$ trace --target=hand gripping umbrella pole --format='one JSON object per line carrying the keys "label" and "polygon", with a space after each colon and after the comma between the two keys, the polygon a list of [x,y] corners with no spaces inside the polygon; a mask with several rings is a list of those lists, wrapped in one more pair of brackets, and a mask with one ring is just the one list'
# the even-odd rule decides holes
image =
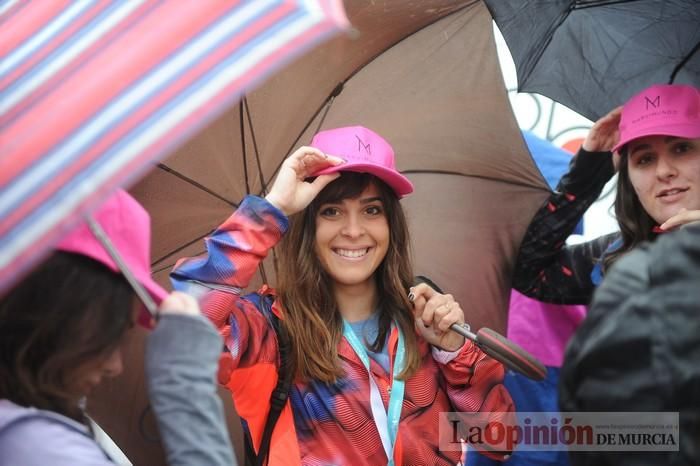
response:
{"label": "hand gripping umbrella pole", "polygon": [[[478,330],[476,334],[471,332],[470,325],[466,324],[452,324],[450,329],[473,342],[483,351],[488,355],[500,362],[509,369],[513,370],[531,379],[538,381],[543,380],[546,376],[546,369],[542,363],[521,347],[493,330],[485,327]],[[444,293],[436,284],[426,277],[422,276],[416,276],[416,283],[425,283],[441,294]]]}

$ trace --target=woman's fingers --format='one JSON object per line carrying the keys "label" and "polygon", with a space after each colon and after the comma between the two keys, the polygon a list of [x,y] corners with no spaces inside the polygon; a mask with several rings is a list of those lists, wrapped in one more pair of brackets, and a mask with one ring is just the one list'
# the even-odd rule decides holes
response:
{"label": "woman's fingers", "polygon": [[616,125],[619,125],[619,123],[621,116],[623,108],[623,106],[618,106],[612,110],[607,114],[602,119],[611,122],[612,122]]}
{"label": "woman's fingers", "polygon": [[315,148],[307,146],[302,146],[293,153],[288,159],[292,168],[296,171],[299,178],[302,181],[311,176],[315,173],[325,168],[343,163],[343,159],[332,155],[326,154]]}
{"label": "woman's fingers", "polygon": [[[414,311],[414,315],[417,320],[422,320],[428,304],[431,298],[441,295],[428,285],[425,283],[421,283],[410,288],[410,292],[408,298],[413,304]],[[428,320],[428,326],[431,321],[431,317]]]}
{"label": "woman's fingers", "polygon": [[316,177],[310,185],[315,193],[314,196],[320,192],[324,188],[333,181],[339,177],[341,173],[337,172],[335,173],[327,174]]}
{"label": "woman's fingers", "polygon": [[176,291],[168,295],[162,302],[159,308],[159,312],[163,314],[182,314],[195,315],[200,314],[200,309],[196,300],[191,295]]}
{"label": "woman's fingers", "polygon": [[[452,295],[447,294],[443,295],[436,293],[427,300],[421,312],[415,317],[419,318],[425,327],[432,327],[436,330],[445,332],[444,331],[448,330],[450,325],[456,321],[453,318],[459,308]],[[423,295],[418,296],[423,298]]]}
{"label": "woman's fingers", "polygon": [[303,146],[298,149],[284,161],[266,198],[272,204],[288,216],[298,212],[306,207],[320,191],[338,175],[319,176],[320,181],[311,183],[305,181],[322,169],[345,162],[341,158],[325,154],[321,151],[313,147]]}
{"label": "woman's fingers", "polygon": [[659,227],[663,230],[672,230],[678,227],[691,223],[700,222],[700,210],[688,210],[683,207],[678,213],[667,220]]}
{"label": "woman's fingers", "polygon": [[451,301],[442,306],[438,309],[434,318],[434,322],[433,326],[437,328],[441,332],[447,332],[454,323],[460,323],[463,318],[463,312],[459,304],[455,301]]}
{"label": "woman's fingers", "polygon": [[426,341],[432,345],[448,351],[454,351],[460,348],[464,343],[464,337],[456,333],[449,332],[451,325],[456,323],[460,324],[464,322],[464,314],[460,306],[451,294],[440,294],[424,282],[411,288],[408,298],[413,304],[415,320],[419,332]]}
{"label": "woman's fingers", "polygon": [[593,152],[609,151],[616,145],[619,140],[619,125],[622,111],[622,107],[617,107],[601,118],[594,123],[586,137],[583,143],[583,147],[586,151]]}

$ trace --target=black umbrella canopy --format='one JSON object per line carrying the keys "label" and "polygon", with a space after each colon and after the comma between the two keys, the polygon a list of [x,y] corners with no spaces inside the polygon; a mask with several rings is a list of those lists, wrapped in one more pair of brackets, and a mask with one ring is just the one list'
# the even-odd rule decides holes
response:
{"label": "black umbrella canopy", "polygon": [[696,0],[484,0],[507,43],[516,66],[519,91],[537,93],[550,97],[594,121],[635,94],[652,84],[663,83],[690,84],[700,88],[700,2]]}

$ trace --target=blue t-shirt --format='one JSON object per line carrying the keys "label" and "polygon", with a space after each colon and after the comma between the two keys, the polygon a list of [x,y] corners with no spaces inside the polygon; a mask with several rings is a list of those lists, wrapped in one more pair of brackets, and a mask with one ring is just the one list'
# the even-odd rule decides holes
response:
{"label": "blue t-shirt", "polygon": [[364,344],[369,357],[379,364],[388,374],[390,370],[390,361],[387,342],[385,341],[380,352],[374,352],[369,347],[376,339],[378,334],[379,312],[375,311],[368,319],[351,323],[349,324],[356,335]]}

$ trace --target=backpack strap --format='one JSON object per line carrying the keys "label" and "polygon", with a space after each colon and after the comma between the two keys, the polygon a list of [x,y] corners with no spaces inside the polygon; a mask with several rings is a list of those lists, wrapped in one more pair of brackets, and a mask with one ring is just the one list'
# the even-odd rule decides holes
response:
{"label": "backpack strap", "polygon": [[[291,390],[293,375],[289,365],[291,349],[291,344],[285,329],[280,323],[279,319],[272,310],[272,305],[274,301],[274,295],[269,292],[260,296],[260,303],[264,314],[271,324],[276,333],[278,344],[279,361],[278,378],[276,386],[270,396],[270,408],[264,428],[259,450],[256,455],[249,433],[245,436],[246,450],[246,464],[258,466],[267,465],[269,458],[269,452],[272,434],[275,426],[288,399]],[[250,464],[248,458],[252,459]]]}

